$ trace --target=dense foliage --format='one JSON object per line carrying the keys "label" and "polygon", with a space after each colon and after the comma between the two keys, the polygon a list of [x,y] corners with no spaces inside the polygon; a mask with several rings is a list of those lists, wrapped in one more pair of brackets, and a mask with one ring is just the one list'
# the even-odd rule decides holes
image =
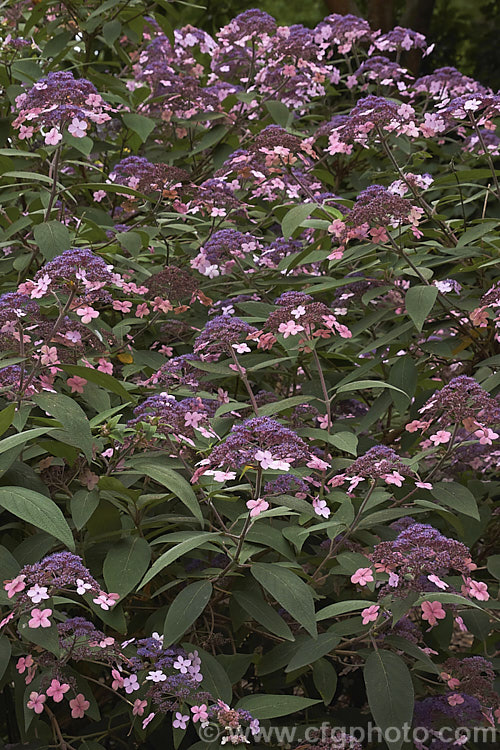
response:
{"label": "dense foliage", "polygon": [[[303,749],[484,747],[471,730],[492,730],[500,718],[494,670],[498,668],[498,516],[500,283],[498,277],[500,95],[449,66],[415,79],[402,64],[404,54],[433,55],[423,35],[402,27],[375,33],[361,17],[330,15],[315,27],[281,26],[263,10],[246,10],[213,35],[189,25],[173,29],[183,6],[161,1],[61,3],[26,1],[9,4],[4,17],[0,75],[3,91],[1,171],[0,424],[0,740],[9,748],[92,750],[131,747],[204,748],[251,743],[270,748],[288,742]],[[355,735],[370,724],[384,731],[384,741]]]}

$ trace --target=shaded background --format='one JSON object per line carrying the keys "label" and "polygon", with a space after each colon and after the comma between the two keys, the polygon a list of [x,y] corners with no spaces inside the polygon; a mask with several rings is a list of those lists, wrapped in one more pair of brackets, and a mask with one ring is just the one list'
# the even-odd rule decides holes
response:
{"label": "shaded background", "polygon": [[385,31],[396,25],[406,26],[425,34],[430,42],[437,43],[434,52],[420,65],[418,61],[408,62],[414,73],[425,74],[438,67],[453,65],[465,74],[473,77],[496,90],[500,87],[500,46],[498,38],[500,30],[500,0],[190,0],[206,7],[189,9],[184,5],[182,12],[183,24],[189,16],[190,22],[212,33],[239,13],[250,8],[258,8],[266,11],[276,18],[280,25],[299,23],[314,27],[328,13],[352,13],[367,18],[374,29],[380,28]]}

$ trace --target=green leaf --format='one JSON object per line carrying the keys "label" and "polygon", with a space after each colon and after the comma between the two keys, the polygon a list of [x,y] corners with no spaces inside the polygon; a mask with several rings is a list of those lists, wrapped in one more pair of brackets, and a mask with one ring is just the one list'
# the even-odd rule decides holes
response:
{"label": "green leaf", "polygon": [[155,123],[152,119],[140,114],[132,113],[124,113],[122,117],[124,124],[131,130],[137,134],[143,143],[144,143],[155,128]]}
{"label": "green leaf", "polygon": [[276,564],[254,563],[251,568],[251,572],[254,577],[271,595],[298,622],[315,638],[317,633],[312,590],[303,580],[290,570]]}
{"label": "green leaf", "polygon": [[326,658],[321,658],[313,664],[313,681],[315,686],[322,698],[325,706],[330,704],[335,694],[337,686],[337,674],[332,664]]}
{"label": "green leaf", "polygon": [[347,600],[345,601],[339,602],[329,605],[318,611],[317,616],[317,621],[319,621],[335,617],[341,614],[361,610],[372,605],[375,602],[367,600],[363,601],[357,600]]}
{"label": "green leaf", "polygon": [[340,641],[340,637],[336,633],[326,632],[318,635],[316,639],[310,639],[305,643],[300,646],[286,667],[285,672],[291,672],[306,665],[311,665],[319,659],[329,653],[337,646]]}
{"label": "green leaf", "polygon": [[270,416],[276,414],[293,407],[307,402],[313,400],[313,397],[301,396],[296,396],[288,398],[282,399],[280,401],[267,404],[265,404],[258,409],[259,416]]}
{"label": "green leaf", "polygon": [[[404,738],[402,730],[405,724],[411,725],[414,706],[414,691],[410,673],[405,663],[400,657],[393,653],[379,648],[368,656],[364,669],[364,676],[369,706],[375,722],[383,732],[385,741],[390,750],[400,750]],[[399,737],[395,740],[392,732],[385,736],[385,731],[391,728],[400,728]]]}
{"label": "green leaf", "polygon": [[473,494],[465,486],[455,482],[441,482],[433,486],[431,493],[436,500],[446,506],[469,517],[480,520],[477,502]]}
{"label": "green leaf", "polygon": [[108,591],[119,593],[122,598],[132,590],[141,579],[148,567],[151,557],[151,550],[149,544],[144,538],[137,536],[130,536],[122,539],[110,548],[104,562],[103,573]]}
{"label": "green leaf", "polygon": [[270,632],[278,636],[287,640],[294,641],[294,637],[288,625],[278,613],[269,605],[258,591],[248,590],[233,590],[233,596],[236,602],[257,622],[264,626]]}
{"label": "green leaf", "polygon": [[217,532],[203,532],[194,535],[190,538],[176,545],[171,549],[161,555],[153,564],[141,583],[140,588],[146,585],[152,578],[185,553],[189,552],[196,548],[200,547],[208,541],[217,538],[221,534]]}
{"label": "green leaf", "polygon": [[20,487],[8,487],[0,487],[0,506],[17,517],[45,531],[60,541],[71,550],[75,550],[74,543],[71,531],[63,514],[53,500],[37,492]]}
{"label": "green leaf", "polygon": [[71,240],[68,228],[59,221],[54,220],[35,225],[33,231],[35,241],[43,256],[46,260],[50,260],[65,251],[71,248]]}
{"label": "green leaf", "polygon": [[88,461],[91,461],[93,453],[93,441],[89,421],[85,413],[78,403],[68,396],[58,393],[45,393],[34,396],[33,400],[43,410],[59,421],[65,430],[53,432],[53,437],[81,449],[84,453]]}
{"label": "green leaf", "polygon": [[0,636],[0,681],[1,681],[9,663],[11,655],[11,647],[10,642],[6,636]]}
{"label": "green leaf", "polygon": [[141,460],[142,459],[132,461],[133,467],[151,478],[166,488],[176,496],[191,512],[199,521],[203,526],[204,520],[203,515],[197,498],[190,484],[179,474],[173,470],[147,459]]}
{"label": "green leaf", "polygon": [[70,504],[70,508],[73,521],[77,530],[81,530],[85,525],[99,505],[99,493],[97,489],[89,491],[83,489],[76,492],[71,499]]}
{"label": "green leaf", "polygon": [[406,293],[405,298],[405,306],[408,313],[415,325],[418,331],[422,330],[425,321],[432,309],[436,300],[438,292],[437,286],[429,285],[419,285],[410,287]]}
{"label": "green leaf", "polygon": [[271,100],[264,102],[265,106],[275,123],[286,129],[287,126],[292,117],[292,115],[288,108],[281,101]]}
{"label": "green leaf", "polygon": [[[208,692],[216,699],[220,699],[228,703],[232,701],[232,684],[223,666],[215,657],[196,645],[197,650],[201,659],[202,665],[203,680],[200,684],[200,689]],[[189,645],[187,645],[186,650],[190,651]]]}
{"label": "green leaf", "polygon": [[407,397],[407,393],[399,388],[387,382],[372,380],[363,380],[354,382],[347,383],[337,388],[335,393],[341,393],[370,388],[385,388],[396,391]]}
{"label": "green leaf", "polygon": [[54,428],[42,427],[44,428],[34,428],[18,434],[12,435],[0,441],[0,453],[2,453],[20,445],[23,445],[31,439],[40,437],[54,431]]}
{"label": "green leaf", "polygon": [[328,442],[336,447],[340,450],[356,456],[357,450],[358,440],[357,436],[352,433],[345,431],[341,432],[335,433],[328,437]]}
{"label": "green leaf", "polygon": [[177,643],[201,614],[205,608],[212,594],[212,584],[208,581],[198,581],[189,585],[185,588],[175,597],[168,610],[165,620],[163,633],[164,637],[163,645],[166,648],[176,641]]}
{"label": "green leaf", "polygon": [[311,706],[316,705],[321,701],[294,695],[287,695],[253,694],[246,696],[238,701],[235,708],[247,710],[256,718],[261,720],[279,717],[295,713]]}
{"label": "green leaf", "polygon": [[490,573],[498,580],[500,580],[500,554],[496,554],[488,557],[487,562],[487,568]]}
{"label": "green leaf", "polygon": [[295,206],[285,214],[281,225],[283,236],[287,239],[289,239],[297,228],[311,215],[315,208],[315,204],[310,203],[308,204],[300,204]]}
{"label": "green leaf", "polygon": [[120,35],[122,27],[121,21],[116,20],[112,20],[105,23],[102,28],[103,36],[108,46],[112,46],[113,44]]}
{"label": "green leaf", "polygon": [[2,435],[11,425],[15,415],[16,411],[16,407],[15,403],[11,403],[5,408],[0,412],[0,435]]}
{"label": "green leaf", "polygon": [[407,395],[404,396],[396,392],[391,393],[392,400],[397,409],[402,413],[406,410],[412,397],[414,396],[417,385],[418,377],[418,372],[415,364],[411,356],[400,356],[391,368],[389,376],[389,382],[393,385],[404,391]]}
{"label": "green leaf", "polygon": [[120,396],[127,401],[134,401],[135,399],[117,379],[111,375],[102,372],[96,369],[89,368],[84,366],[63,364],[59,367],[70,376],[76,375],[96,384],[115,394]]}

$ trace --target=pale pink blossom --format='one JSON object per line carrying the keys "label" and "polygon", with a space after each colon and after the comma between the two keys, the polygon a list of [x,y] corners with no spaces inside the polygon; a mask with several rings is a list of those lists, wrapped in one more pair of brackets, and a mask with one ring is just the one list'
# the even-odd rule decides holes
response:
{"label": "pale pink blossom", "polygon": [[424,601],[421,605],[422,615],[422,619],[428,621],[431,627],[437,624],[437,621],[445,618],[446,614],[440,602],[436,601],[431,602],[429,601]]}
{"label": "pale pink blossom", "polygon": [[142,729],[144,730],[148,724],[152,721],[155,716],[155,712],[151,712],[146,719],[143,720],[142,725]]}
{"label": "pale pink blossom", "polygon": [[5,581],[4,588],[7,593],[9,599],[13,598],[14,595],[24,590],[26,586],[24,582],[26,575],[18,575],[17,577],[9,581]]}
{"label": "pale pink blossom", "polygon": [[71,393],[83,393],[84,387],[88,381],[84,378],[76,375],[67,379],[66,383],[71,387]]}
{"label": "pale pink blossom", "polygon": [[374,622],[377,620],[380,608],[380,605],[372,605],[367,608],[363,609],[361,613],[362,619],[362,624],[366,625],[370,622]]}
{"label": "pale pink blossom", "polygon": [[351,583],[358,584],[363,587],[369,583],[374,581],[373,573],[371,568],[358,568],[355,572],[351,577]]}
{"label": "pale pink blossom", "polygon": [[86,324],[90,323],[92,319],[99,317],[99,312],[90,306],[86,305],[81,307],[76,310],[76,314],[81,317],[82,323]]}
{"label": "pale pink blossom", "polygon": [[147,705],[147,701],[146,700],[142,700],[138,698],[134,702],[132,710],[132,714],[135,716],[142,716]]}
{"label": "pale pink blossom", "polygon": [[80,138],[84,137],[86,135],[86,131],[88,127],[88,123],[84,120],[79,120],[77,117],[73,118],[71,123],[68,127],[68,132],[75,137]]}
{"label": "pale pink blossom", "polygon": [[63,136],[57,128],[53,127],[45,135],[44,139],[46,145],[57,145],[61,141]]}
{"label": "pale pink blossom", "polygon": [[85,712],[90,706],[90,702],[86,700],[84,694],[78,693],[75,698],[69,701],[69,703],[71,710],[71,716],[75,719],[80,718],[84,718]]}
{"label": "pale pink blossom", "polygon": [[41,610],[39,608],[35,608],[31,610],[31,617],[28,622],[28,626],[33,629],[40,628],[38,627],[47,628],[51,626],[49,618],[52,613],[52,609],[48,608]]}
{"label": "pale pink blossom", "polygon": [[61,683],[56,679],[52,679],[51,683],[46,692],[48,696],[53,698],[54,702],[58,703],[62,701],[66,692],[70,689],[70,685],[66,683]]}
{"label": "pale pink blossom", "polygon": [[448,443],[451,437],[451,432],[444,430],[438,430],[435,434],[430,436],[430,441],[436,446],[440,444],[444,444]]}
{"label": "pale pink blossom", "polygon": [[291,335],[295,335],[299,332],[304,331],[304,327],[296,324],[294,321],[291,320],[285,323],[281,323],[278,328],[279,333],[281,333],[285,339]]}
{"label": "pale pink blossom", "polygon": [[33,691],[30,695],[29,701],[27,703],[27,707],[32,710],[37,714],[41,714],[44,709],[44,704],[46,700],[46,695]]}
{"label": "pale pink blossom", "polygon": [[263,497],[258,499],[252,500],[247,501],[246,506],[250,511],[250,517],[255,517],[269,508],[269,504]]}
{"label": "pale pink blossom", "polygon": [[199,721],[204,722],[208,719],[207,706],[205,703],[200,705],[191,707],[191,711],[193,714],[193,722],[195,723]]}

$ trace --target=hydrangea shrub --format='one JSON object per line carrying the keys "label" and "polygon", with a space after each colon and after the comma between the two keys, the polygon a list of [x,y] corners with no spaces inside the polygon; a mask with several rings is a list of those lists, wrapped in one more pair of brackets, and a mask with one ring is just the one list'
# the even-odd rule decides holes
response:
{"label": "hydrangea shrub", "polygon": [[[6,748],[81,750],[170,747],[199,750],[226,745],[286,746],[323,749],[479,747],[469,738],[471,729],[494,730],[500,721],[498,637],[500,400],[499,151],[500,97],[487,86],[447,67],[416,78],[406,66],[409,53],[432,59],[432,47],[420,33],[399,26],[384,34],[356,16],[331,14],[315,27],[283,26],[261,9],[244,11],[214,35],[183,23],[183,3],[60,3],[23,1],[6,5],[0,48],[2,99],[0,175],[0,740]],[[349,731],[372,723],[384,733],[378,745]],[[441,735],[443,726],[457,729],[451,742]]]}

